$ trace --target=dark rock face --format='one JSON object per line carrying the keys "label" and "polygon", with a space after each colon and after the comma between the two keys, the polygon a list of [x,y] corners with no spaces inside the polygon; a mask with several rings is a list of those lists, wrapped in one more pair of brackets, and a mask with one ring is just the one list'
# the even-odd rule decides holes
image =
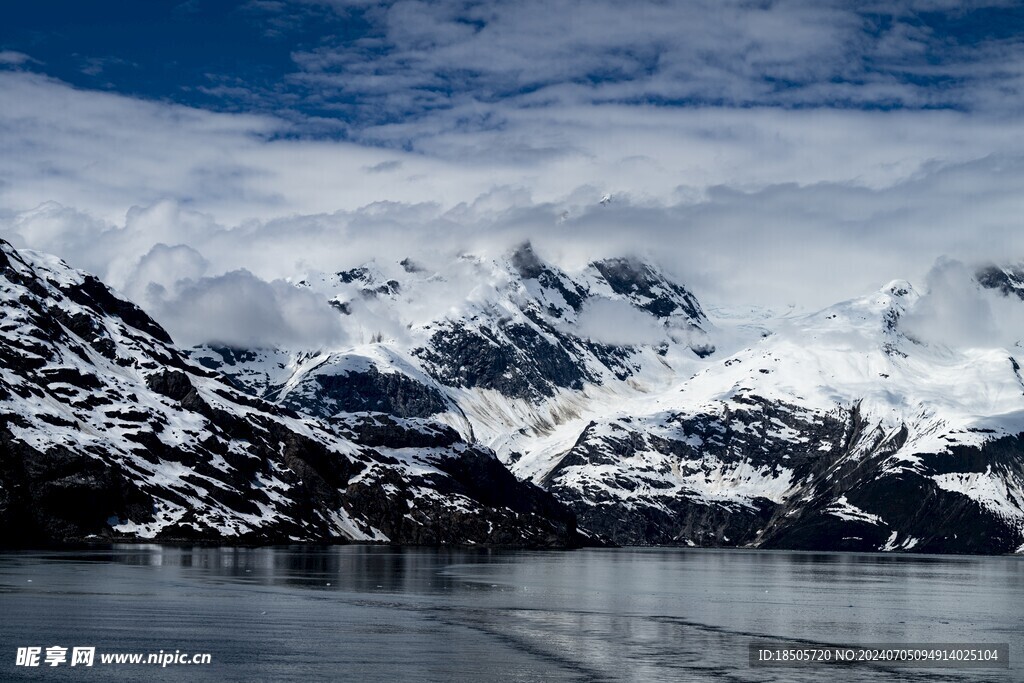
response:
{"label": "dark rock face", "polygon": [[287,354],[273,350],[248,351],[216,347],[197,347],[190,351],[192,357],[205,367],[217,370],[230,379],[234,385],[252,395],[262,397],[287,409],[316,417],[327,418],[346,412],[384,412],[400,417],[428,417],[451,409],[448,399],[435,386],[423,382],[394,367],[382,372],[374,362],[364,357],[341,354],[303,357],[300,361],[307,362],[308,368],[298,375],[286,369]]}
{"label": "dark rock face", "polygon": [[627,259],[618,258],[599,261],[591,264],[601,274],[613,291],[634,301],[638,306],[661,318],[681,313],[693,321],[698,322],[706,319],[702,310],[695,297],[682,286],[668,280],[649,265]]}
{"label": "dark rock face", "polygon": [[553,343],[531,326],[508,322],[496,330],[488,326],[472,328],[460,323],[446,324],[432,336],[430,347],[415,350],[433,377],[443,384],[460,387],[479,387],[497,390],[507,396],[518,398],[535,398],[553,395],[555,387],[580,389],[586,374],[580,364],[562,345]]}
{"label": "dark rock face", "polygon": [[[423,430],[423,425],[379,415],[349,417],[345,426],[356,431],[356,437],[385,448],[425,447],[429,444],[440,445],[422,461],[436,467],[436,473],[400,481],[389,471],[373,467],[346,490],[346,496],[371,510],[378,528],[394,540],[404,543],[432,545],[458,543],[460,533],[479,544],[534,547],[573,546],[589,542],[577,532],[576,515],[547,491],[516,479],[490,452],[458,442],[448,443],[458,436],[450,429]],[[411,490],[418,486],[436,490],[436,496],[416,497]],[[472,514],[470,500],[487,509],[484,514]],[[456,504],[442,505],[442,500],[453,500]],[[386,497],[381,495],[382,490],[391,491]]]}
{"label": "dark rock face", "polygon": [[372,447],[397,448],[445,448],[462,442],[461,436],[452,428],[443,424],[426,420],[412,420],[395,417],[386,413],[355,413],[332,418],[331,423],[336,430],[360,444]]}
{"label": "dark rock face", "polygon": [[197,360],[200,364],[212,370],[221,370],[225,365],[230,366],[245,362],[256,360],[258,357],[256,353],[251,350],[241,349],[235,349],[230,347],[218,346],[213,346],[209,349],[219,357],[219,361],[209,357],[199,357]]}
{"label": "dark rock face", "polygon": [[339,281],[346,284],[358,281],[365,281],[370,273],[366,267],[358,267],[346,271],[338,272],[337,275]]}
{"label": "dark rock face", "polygon": [[423,384],[399,372],[382,373],[373,365],[365,371],[351,371],[340,374],[314,374],[298,390],[290,392],[281,400],[281,404],[298,411],[315,416],[329,417],[339,413],[368,411],[388,413],[400,417],[427,417],[449,410],[448,402],[437,389]]}
{"label": "dark rock face", "polygon": [[178,370],[164,369],[163,371],[149,375],[146,379],[146,383],[149,388],[157,393],[176,401],[181,401],[195,391],[192,383],[187,374]]}
{"label": "dark rock face", "polygon": [[998,290],[1005,296],[1016,296],[1024,301],[1024,268],[1017,266],[1002,268],[993,265],[985,267],[977,271],[976,279],[980,285],[986,288]]}
{"label": "dark rock face", "polygon": [[899,539],[913,538],[919,540],[912,548],[915,552],[934,553],[973,553],[996,554],[1012,552],[1024,541],[1006,522],[985,509],[966,496],[943,490],[928,478],[905,472],[893,475],[887,475],[855,487],[845,495],[859,509],[869,510],[888,522],[883,525],[854,520],[842,520],[818,508],[810,508],[785,525],[776,528],[761,540],[762,547],[812,550],[821,549],[859,551],[874,551],[885,546],[888,537],[895,532]]}
{"label": "dark rock face", "polygon": [[[167,342],[165,332],[137,308],[111,294],[98,281],[57,261],[28,261],[7,244],[0,241],[0,359],[6,372],[0,376],[0,545],[34,545],[86,540],[90,538],[264,542],[375,540],[402,543],[497,543],[522,546],[571,546],[580,542],[573,514],[536,486],[516,482],[491,453],[464,445],[450,428],[424,421],[406,422],[394,417],[360,418],[329,425],[238,391],[216,373],[193,363]],[[388,409],[426,413],[435,410],[439,397],[383,374],[368,372],[343,390],[346,397],[389,395]],[[227,352],[233,361],[253,360],[244,352]]]}
{"label": "dark rock face", "polygon": [[[382,282],[377,280],[367,267],[358,267],[349,270],[336,273],[337,281],[343,284],[355,284],[360,285],[359,290],[363,297],[372,298],[379,296],[392,296],[398,294],[401,290],[401,285],[398,281],[393,279]],[[417,272],[417,271],[406,268],[406,272]],[[403,264],[413,265],[407,260]]]}
{"label": "dark rock face", "polygon": [[451,476],[470,496],[490,506],[509,509],[520,514],[526,514],[559,520],[564,524],[575,525],[575,516],[550,493],[531,485],[520,482],[490,453],[472,447],[454,457],[451,453],[439,457],[436,462],[439,468]]}
{"label": "dark rock face", "polygon": [[[671,436],[656,436],[641,423],[623,419],[622,423],[599,425],[592,423],[541,483],[576,510],[581,525],[623,545],[664,545],[741,546],[754,542],[775,511],[776,503],[763,498],[708,499],[680,482],[719,470],[727,473],[743,466],[773,472],[776,477],[784,475],[781,462],[802,472],[817,458],[800,444],[770,436],[770,429],[779,423],[815,434],[820,441],[842,437],[843,425],[805,415],[756,396],[748,396],[738,409],[722,414],[675,415],[667,417]],[[605,472],[598,480],[579,486],[572,474],[581,470]],[[642,454],[651,452],[663,455],[652,462],[645,461]]]}
{"label": "dark rock face", "polygon": [[61,448],[40,452],[15,439],[7,426],[0,425],[0,519],[0,544],[27,545],[81,538],[103,533],[109,528],[109,517],[152,519],[152,499],[137,487],[120,467],[107,465],[97,460],[81,456]]}
{"label": "dark rock face", "polygon": [[[621,381],[637,372],[636,347],[609,345],[583,338],[574,330],[573,323],[595,295],[584,283],[594,275],[588,272],[580,283],[538,257],[528,242],[515,249],[508,257],[508,266],[519,284],[507,303],[490,311],[463,319],[437,321],[428,345],[414,350],[426,370],[439,383],[456,387],[493,389],[511,398],[538,400],[553,396],[558,389],[580,390],[585,383],[601,383],[606,370]],[[628,303],[659,318],[674,317],[675,323],[690,331],[697,330],[706,319],[694,296],[683,287],[671,282],[647,264],[624,259],[612,259],[591,264],[591,269]],[[707,355],[715,350],[711,345],[698,345],[695,353]],[[509,314],[509,304],[519,310]]]}
{"label": "dark rock face", "polygon": [[923,455],[919,467],[895,471],[883,467],[889,449],[882,448],[856,465],[846,463],[832,469],[836,474],[830,482],[832,498],[841,492],[850,503],[882,520],[874,524],[841,519],[827,512],[828,496],[818,495],[797,511],[792,505],[778,511],[777,517],[789,517],[786,525],[777,524],[761,538],[763,546],[805,549],[830,548],[856,550],[875,550],[885,545],[889,537],[894,533],[893,548],[929,553],[982,553],[993,554],[1013,552],[1024,543],[1024,534],[1010,521],[984,508],[966,495],[941,488],[933,479],[934,475],[983,473],[990,472],[1006,481],[1019,480],[1024,470],[1024,441],[1018,436],[999,439],[977,447],[956,446],[952,453]]}
{"label": "dark rock face", "polygon": [[594,506],[572,505],[582,527],[600,534],[619,546],[673,546],[690,545],[700,547],[739,547],[749,544],[770,517],[774,506],[771,502],[763,499],[756,499],[753,504],[733,507],[703,504],[683,498],[665,500],[663,506],[625,507],[611,502]]}
{"label": "dark rock face", "polygon": [[[1010,436],[977,447],[957,446],[948,454],[922,455],[916,467],[893,467],[891,459],[906,442],[907,428],[893,432],[866,423],[858,408],[823,416],[804,413],[792,406],[748,395],[740,409],[720,414],[677,416],[669,420],[677,429],[671,438],[653,436],[642,424],[590,425],[542,483],[575,510],[582,526],[602,534],[619,544],[683,544],[705,546],[751,546],[782,549],[870,551],[887,550],[946,553],[1013,553],[1024,541],[1019,525],[986,509],[966,495],[939,487],[935,475],[989,473],[1009,482],[1024,479],[1024,439]],[[677,484],[682,477],[716,472],[735,473],[739,467],[777,473],[798,485],[784,501],[737,497],[725,501],[710,498],[699,489]],[[599,478],[577,479],[581,467],[606,473]],[[660,453],[664,458],[647,458],[653,465],[634,458],[639,453]],[[779,437],[779,427],[797,436]]]}
{"label": "dark rock face", "polygon": [[[582,307],[588,292],[578,284],[540,260],[534,252],[530,244],[526,243],[512,253],[511,262],[515,270],[523,280],[535,280],[544,288],[558,292],[572,309],[578,312]],[[556,308],[550,311],[556,317],[561,317],[563,312]]]}
{"label": "dark rock face", "polygon": [[[345,492],[346,498],[376,520],[376,527],[395,543],[411,545],[447,545],[466,544],[532,548],[575,547],[588,541],[575,530],[575,517],[567,510],[564,520],[513,511],[508,508],[488,508],[484,514],[474,513],[470,508],[464,511],[444,503],[439,499],[424,499],[411,490],[408,483],[396,478],[375,480],[368,484],[359,483],[351,486]],[[465,495],[467,489],[452,485],[441,492],[448,497]],[[380,494],[381,487],[388,487],[394,492],[385,497]],[[435,483],[427,479],[421,483]]]}
{"label": "dark rock face", "polygon": [[65,289],[64,294],[73,301],[90,309],[98,315],[115,317],[120,319],[127,325],[151,336],[157,340],[169,344],[172,340],[165,330],[133,303],[115,297],[109,289],[94,276],[86,276],[80,283]]}
{"label": "dark rock face", "polygon": [[407,257],[399,262],[403,269],[407,273],[415,273],[424,272],[425,269],[418,263]]}

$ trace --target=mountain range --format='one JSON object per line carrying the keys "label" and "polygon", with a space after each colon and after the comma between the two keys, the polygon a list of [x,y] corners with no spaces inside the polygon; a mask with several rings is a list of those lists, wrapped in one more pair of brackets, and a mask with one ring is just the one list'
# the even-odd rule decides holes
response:
{"label": "mountain range", "polygon": [[[460,253],[439,268],[407,258],[395,263],[375,261],[337,272],[298,274],[292,283],[326,298],[350,336],[334,348],[237,348],[212,343],[182,350],[146,313],[93,278],[51,256],[0,245],[0,540],[10,543],[103,539],[193,539],[265,542],[333,540],[565,547],[595,543],[966,553],[1015,553],[1024,549],[1024,392],[1016,345],[961,343],[922,337],[913,322],[930,300],[904,280],[810,314],[778,316],[706,309],[692,291],[646,260],[629,257],[598,260],[568,272],[523,244],[495,258]],[[1024,305],[1024,270],[992,266],[978,270],[968,287]]]}

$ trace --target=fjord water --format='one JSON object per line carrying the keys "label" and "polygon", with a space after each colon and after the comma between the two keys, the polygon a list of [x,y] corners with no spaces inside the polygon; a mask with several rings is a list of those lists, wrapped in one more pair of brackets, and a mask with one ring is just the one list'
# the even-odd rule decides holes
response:
{"label": "fjord water", "polygon": [[[0,680],[33,680],[674,681],[790,681],[794,680],[1007,681],[1024,679],[1015,658],[1024,655],[1024,557],[963,557],[724,550],[620,549],[543,552],[433,549],[362,546],[254,548],[171,547],[151,545],[59,552],[4,552],[0,558]],[[960,642],[1010,642],[1011,669],[749,668],[747,644],[754,638],[794,639],[821,644]],[[18,646],[95,646],[98,652],[210,652],[212,665],[95,665],[93,669],[14,666]]]}

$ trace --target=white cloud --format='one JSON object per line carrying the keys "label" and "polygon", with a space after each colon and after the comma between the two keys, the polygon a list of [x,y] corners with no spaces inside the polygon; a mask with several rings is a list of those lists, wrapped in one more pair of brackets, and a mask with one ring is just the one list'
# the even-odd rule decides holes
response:
{"label": "white cloud", "polygon": [[342,344],[346,338],[338,312],[331,309],[323,298],[280,280],[266,282],[243,269],[212,277],[177,281],[173,294],[164,298],[151,290],[149,298],[152,314],[163,323],[179,345],[210,343],[242,348],[277,347],[314,349]]}
{"label": "white cloud", "polygon": [[901,328],[911,337],[927,344],[948,347],[1002,348],[1013,349],[1024,341],[1024,302],[1014,296],[1006,296],[995,290],[982,288],[974,279],[976,269],[958,260],[940,259],[926,276],[926,293],[900,322]]}
{"label": "white cloud", "polygon": [[169,294],[176,294],[179,284],[183,281],[192,282],[200,279],[208,272],[209,264],[197,250],[185,245],[169,246],[159,242],[138,261],[123,287],[124,292],[147,309],[152,309],[162,306]]}
{"label": "white cloud", "polygon": [[2,50],[0,53],[0,67],[14,67],[21,66],[27,63],[35,61],[29,55],[19,52],[11,50]]}
{"label": "white cloud", "polygon": [[106,271],[111,255],[110,249],[104,250],[99,259],[92,258],[92,249],[104,234],[114,229],[112,225],[83,212],[65,206],[55,201],[46,201],[29,210],[17,212],[6,226],[7,237],[15,246],[32,248],[54,254],[75,254],[77,266],[97,273]]}
{"label": "white cloud", "polygon": [[194,248],[181,244],[173,246],[158,243],[138,261],[123,284],[123,291],[162,323],[177,343],[185,345],[212,343],[244,348],[285,346],[315,349],[339,344],[348,338],[341,324],[339,313],[321,296],[281,280],[266,281],[243,269],[210,276],[210,263]]}
{"label": "white cloud", "polygon": [[585,306],[578,316],[577,323],[572,331],[581,336],[602,344],[619,345],[655,345],[667,338],[666,328],[654,317],[637,309],[624,300],[600,299],[591,299]]}

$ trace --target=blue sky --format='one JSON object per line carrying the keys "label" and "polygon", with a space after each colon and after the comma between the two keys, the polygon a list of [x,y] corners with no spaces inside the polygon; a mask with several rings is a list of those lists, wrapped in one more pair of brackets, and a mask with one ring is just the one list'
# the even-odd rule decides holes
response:
{"label": "blue sky", "polygon": [[1020,218],[1024,213],[1024,5],[1000,0],[907,0],[900,2],[793,0],[519,0],[515,2],[320,0],[38,2],[6,5],[0,32],[0,234],[15,243],[57,253],[131,294],[159,281],[172,297],[176,280],[215,283],[240,269],[263,282],[421,252],[421,261],[468,249],[487,253],[529,237],[542,253],[570,267],[597,256],[630,252],[652,255],[709,301],[812,307],[867,291],[897,277],[923,282],[936,259],[1024,260]]}
{"label": "blue sky", "polygon": [[443,0],[428,3],[294,0],[98,2],[44,0],[8,5],[0,29],[0,45],[20,68],[48,74],[74,86],[222,111],[270,113],[292,124],[284,134],[345,137],[383,144],[411,144],[417,135],[388,130],[413,121],[480,129],[501,126],[503,106],[532,107],[558,104],[629,104],[675,108],[752,106],[908,109],[942,108],[1020,113],[1023,6],[1018,3],[917,1],[897,2],[610,2],[524,1],[508,3]]}

